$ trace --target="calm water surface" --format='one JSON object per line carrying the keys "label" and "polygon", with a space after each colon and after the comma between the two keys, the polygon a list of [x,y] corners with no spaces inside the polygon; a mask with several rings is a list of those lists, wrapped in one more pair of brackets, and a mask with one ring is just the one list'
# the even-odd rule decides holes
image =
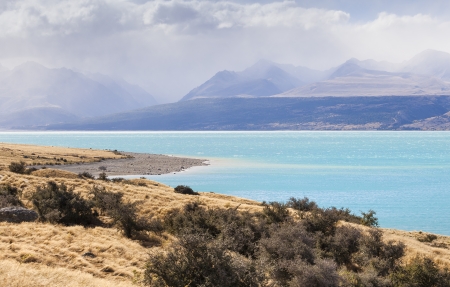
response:
{"label": "calm water surface", "polygon": [[274,201],[286,201],[290,196],[299,197],[307,196],[322,206],[348,207],[356,213],[370,209],[377,211],[381,226],[409,230],[420,230],[450,235],[450,132],[42,132],[2,132],[0,136],[0,142],[7,142],[117,150],[189,156],[211,160],[212,166],[194,168],[182,173],[148,177],[173,186],[184,184],[189,185],[196,190],[211,191],[259,200]]}

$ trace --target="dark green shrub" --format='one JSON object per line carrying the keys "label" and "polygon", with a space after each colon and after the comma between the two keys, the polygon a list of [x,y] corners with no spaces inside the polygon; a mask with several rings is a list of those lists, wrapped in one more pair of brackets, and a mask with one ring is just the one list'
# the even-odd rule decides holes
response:
{"label": "dark green shrub", "polygon": [[267,226],[264,220],[248,212],[239,212],[235,209],[205,209],[196,202],[186,204],[182,209],[176,209],[167,213],[163,221],[164,229],[175,235],[190,233],[198,233],[207,234],[213,238],[218,238],[228,249],[239,253],[246,256],[252,256],[255,252],[257,242],[267,230]]}
{"label": "dark green shrub", "polygon": [[109,181],[109,180],[105,172],[103,172],[99,174],[98,179],[98,180]]}
{"label": "dark green shrub", "polygon": [[79,178],[86,179],[95,179],[95,178],[91,173],[84,171],[86,172],[79,173],[78,176]]}
{"label": "dark green shrub", "polygon": [[9,166],[9,170],[12,172],[20,174],[24,174],[26,170],[26,163],[22,161],[18,162],[11,162],[11,164]]}
{"label": "dark green shrub", "polygon": [[377,276],[385,277],[393,271],[398,264],[400,259],[404,254],[405,247],[404,243],[391,241],[384,243],[382,239],[382,231],[376,229],[372,229],[359,238],[359,251],[354,256],[354,262],[359,266],[365,269],[373,269],[377,272]]}
{"label": "dark green shrub", "polygon": [[363,212],[361,212],[362,216],[361,220],[361,224],[366,226],[377,227],[379,226],[377,217],[375,217],[376,212],[372,210],[369,210],[367,213]]}
{"label": "dark green shrub", "polygon": [[23,204],[19,198],[20,193],[18,189],[9,185],[0,185],[0,208],[8,207],[13,206],[23,206]]}
{"label": "dark green shrub", "polygon": [[277,202],[272,202],[266,203],[264,200],[262,203],[263,207],[263,213],[266,217],[268,222],[271,223],[279,223],[284,222],[290,219],[290,214],[288,209],[288,205],[283,203]]}
{"label": "dark green shrub", "polygon": [[93,206],[98,209],[101,213],[105,214],[111,218],[116,226],[126,237],[131,238],[135,233],[149,229],[147,222],[145,219],[138,216],[138,206],[140,202],[123,201],[123,194],[110,192],[102,188],[94,186],[90,193],[92,197]]}
{"label": "dark green shrub", "polygon": [[416,239],[421,242],[426,242],[430,243],[437,239],[437,236],[433,234],[424,234]]}
{"label": "dark green shrub", "polygon": [[91,224],[94,218],[94,216],[91,209],[92,205],[89,201],[82,198],[80,194],[74,192],[73,189],[69,189],[63,184],[59,185],[56,183],[51,181],[44,187],[38,187],[31,198],[33,205],[37,212],[41,221],[47,221],[52,223],[73,224],[80,224],[84,225]]}
{"label": "dark green shrub", "polygon": [[415,257],[411,262],[404,266],[398,266],[397,270],[391,275],[393,286],[400,287],[439,287],[450,286],[450,272],[446,269],[440,270],[432,260],[426,257]]}
{"label": "dark green shrub", "polygon": [[118,178],[112,178],[111,181],[115,183],[119,183],[124,181],[126,179],[122,178],[116,177]]}
{"label": "dark green shrub", "polygon": [[227,287],[244,287],[260,286],[261,277],[256,273],[251,261],[246,261],[241,258],[231,256],[222,245],[212,239],[209,235],[201,234],[185,234],[180,237],[178,242],[173,244],[171,249],[168,252],[155,254],[151,256],[146,267],[144,278],[144,282],[148,285],[155,286],[171,286],[175,287],[184,286],[195,286],[214,287],[218,286]]}
{"label": "dark green shrub", "polygon": [[188,186],[182,185],[178,185],[178,186],[174,188],[174,192],[182,194],[191,195],[198,195],[200,194],[194,191]]}
{"label": "dark green shrub", "polygon": [[314,210],[319,208],[315,201],[308,201],[310,200],[306,197],[305,197],[302,199],[297,199],[293,197],[291,197],[287,203],[288,207],[289,207],[298,211],[309,211]]}

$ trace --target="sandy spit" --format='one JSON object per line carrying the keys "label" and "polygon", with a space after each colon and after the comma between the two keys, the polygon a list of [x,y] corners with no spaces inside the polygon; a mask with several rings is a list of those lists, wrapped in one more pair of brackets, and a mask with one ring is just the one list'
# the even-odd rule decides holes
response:
{"label": "sandy spit", "polygon": [[[191,167],[198,166],[203,166],[210,165],[206,159],[198,159],[177,157],[165,155],[124,152],[120,152],[123,154],[129,156],[129,158],[123,159],[107,159],[99,162],[89,163],[84,163],[65,165],[53,165],[48,167],[77,173],[84,172],[88,172],[96,176],[103,172],[105,172],[108,176],[123,175],[157,175],[175,172],[180,172]],[[41,166],[34,166],[40,168]]]}

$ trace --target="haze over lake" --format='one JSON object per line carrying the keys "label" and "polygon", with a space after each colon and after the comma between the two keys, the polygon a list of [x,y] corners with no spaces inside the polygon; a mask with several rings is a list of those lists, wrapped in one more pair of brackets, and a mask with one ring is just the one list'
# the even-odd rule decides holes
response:
{"label": "haze over lake", "polygon": [[147,177],[172,186],[186,184],[199,191],[211,191],[258,200],[275,201],[286,201],[290,196],[299,197],[307,196],[322,206],[348,207],[355,213],[372,209],[376,210],[382,227],[410,230],[420,230],[450,235],[450,212],[448,205],[450,198],[450,132],[444,132],[94,132],[47,132],[43,133],[23,132],[2,132],[0,136],[0,142],[5,142],[103,149],[114,149],[127,151],[177,155],[209,159],[213,165],[206,167],[198,167],[181,173]]}

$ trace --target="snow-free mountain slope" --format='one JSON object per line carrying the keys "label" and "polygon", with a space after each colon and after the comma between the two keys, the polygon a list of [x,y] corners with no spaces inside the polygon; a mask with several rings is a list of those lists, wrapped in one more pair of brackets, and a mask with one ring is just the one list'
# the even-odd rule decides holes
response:
{"label": "snow-free mountain slope", "polygon": [[274,95],[294,88],[305,84],[306,82],[283,69],[281,65],[265,60],[262,60],[241,72],[223,71],[217,73],[210,79],[198,87],[190,91],[187,95],[183,97],[181,101],[199,98],[215,98],[243,96],[251,96],[258,97]]}

